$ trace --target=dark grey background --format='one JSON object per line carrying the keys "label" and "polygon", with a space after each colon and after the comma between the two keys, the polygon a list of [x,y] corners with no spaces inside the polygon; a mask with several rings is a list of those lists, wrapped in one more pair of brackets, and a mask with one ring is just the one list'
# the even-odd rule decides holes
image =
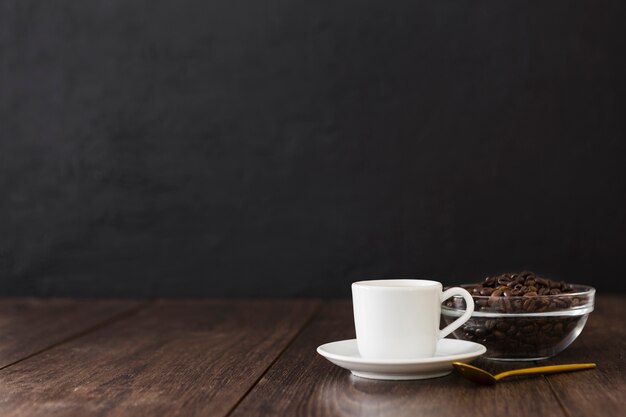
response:
{"label": "dark grey background", "polygon": [[487,274],[528,269],[557,278],[623,291],[626,253],[625,110],[626,39],[624,1],[542,0],[388,0],[384,1],[236,0],[58,0],[0,0],[0,294],[136,296],[227,295],[347,295],[350,281],[379,277],[413,276],[440,280],[447,284],[475,281]]}

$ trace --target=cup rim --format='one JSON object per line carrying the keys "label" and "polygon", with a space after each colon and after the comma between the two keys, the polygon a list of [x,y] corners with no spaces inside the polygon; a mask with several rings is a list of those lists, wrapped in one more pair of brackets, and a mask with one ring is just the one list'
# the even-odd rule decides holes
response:
{"label": "cup rim", "polygon": [[397,291],[418,290],[430,288],[444,288],[441,282],[431,280],[413,279],[379,279],[375,280],[365,280],[353,282],[351,287],[355,287],[372,290],[393,291]]}

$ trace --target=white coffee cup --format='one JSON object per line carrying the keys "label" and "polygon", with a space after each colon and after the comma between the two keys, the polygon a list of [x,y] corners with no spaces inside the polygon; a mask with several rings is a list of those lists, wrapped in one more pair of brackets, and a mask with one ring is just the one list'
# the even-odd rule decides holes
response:
{"label": "white coffee cup", "polygon": [[[456,287],[444,291],[441,283],[436,281],[408,279],[388,279],[356,282],[352,284],[353,306],[358,350],[362,357],[372,359],[408,359],[432,357],[435,353],[437,342],[458,328],[469,319],[474,310],[474,303],[471,295],[464,289]],[[463,315],[442,330],[439,330],[441,306],[442,302],[455,295],[460,295],[465,299],[467,308]]]}

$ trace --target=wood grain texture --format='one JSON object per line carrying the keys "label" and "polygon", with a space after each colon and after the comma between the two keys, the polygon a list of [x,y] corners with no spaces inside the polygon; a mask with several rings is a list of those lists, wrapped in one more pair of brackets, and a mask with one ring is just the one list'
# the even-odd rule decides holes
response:
{"label": "wood grain texture", "polygon": [[626,297],[610,296],[601,296],[596,302],[596,310],[590,315],[587,325],[579,337],[569,348],[546,364],[559,363],[596,362],[599,368],[582,373],[551,375],[546,377],[569,417],[585,416],[597,417],[624,415],[626,408],[626,380],[624,358],[626,351],[626,329],[623,324],[626,313]]}
{"label": "wood grain texture", "polygon": [[75,416],[80,415],[121,416],[225,416],[250,389],[312,316],[319,303],[315,301],[288,301],[266,300],[248,301],[226,300],[184,301],[158,301],[127,320],[118,322],[7,368],[0,375],[0,413],[3,417],[18,416]]}
{"label": "wood grain texture", "polygon": [[135,301],[123,300],[74,300],[66,299],[6,298],[0,300],[0,369],[52,346],[131,312],[144,303]]}
{"label": "wood grain texture", "polygon": [[[492,387],[478,387],[455,374],[426,381],[374,381],[354,377],[347,371],[333,365],[317,354],[314,349],[322,343],[354,337],[350,301],[278,300],[183,300],[158,301],[146,306],[132,301],[0,300],[0,357],[7,363],[0,371],[0,415],[4,417],[93,415],[98,416],[359,416],[382,415],[405,416],[547,416],[564,417],[621,415],[625,405],[622,396],[626,389],[623,360],[626,332],[620,325],[625,312],[625,297],[600,297],[595,310],[582,334],[571,347],[548,363],[597,362],[599,369],[575,373],[511,379]],[[479,359],[474,363],[494,373],[523,366],[519,363],[505,364]]]}
{"label": "wood grain texture", "polygon": [[[233,415],[238,417],[267,416],[445,416],[455,417],[471,415],[482,416],[565,416],[564,412],[543,377],[523,378],[514,379],[492,387],[479,387],[455,374],[441,378],[419,381],[376,381],[353,377],[349,372],[330,363],[316,353],[316,346],[327,342],[354,337],[351,306],[350,302],[336,301],[324,304],[320,313],[285,352],[234,411]],[[478,359],[475,363],[493,372],[498,372],[517,367]]]}

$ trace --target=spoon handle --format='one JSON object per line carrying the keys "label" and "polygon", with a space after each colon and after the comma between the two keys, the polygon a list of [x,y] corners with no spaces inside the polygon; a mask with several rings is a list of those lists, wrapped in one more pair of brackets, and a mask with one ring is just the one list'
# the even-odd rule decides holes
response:
{"label": "spoon handle", "polygon": [[591,369],[596,367],[596,363],[587,363],[585,364],[555,365],[535,367],[515,370],[504,372],[499,374],[494,377],[498,380],[511,376],[525,375],[538,374],[543,374],[565,372],[575,371],[580,370]]}

